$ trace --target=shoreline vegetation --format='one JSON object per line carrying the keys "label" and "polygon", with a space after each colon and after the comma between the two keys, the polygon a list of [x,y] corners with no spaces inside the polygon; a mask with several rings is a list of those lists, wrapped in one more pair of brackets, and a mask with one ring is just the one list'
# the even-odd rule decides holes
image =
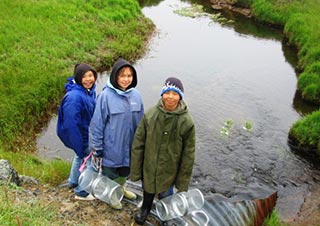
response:
{"label": "shoreline vegetation", "polygon": [[109,0],[105,1],[87,0],[74,0],[66,1],[50,0],[36,1],[2,0],[0,4],[1,17],[0,22],[0,87],[1,91],[0,96],[0,157],[9,160],[19,173],[32,176],[46,183],[56,185],[63,179],[67,177],[69,164],[61,160],[46,161],[37,157],[36,138],[41,129],[57,111],[59,102],[64,94],[64,86],[67,77],[71,76],[75,63],[84,62],[91,64],[100,72],[110,69],[114,61],[120,56],[133,61],[141,58],[148,49],[148,43],[155,29],[154,23],[142,14],[141,8],[136,0]]}
{"label": "shoreline vegetation", "polygon": [[[298,64],[295,70],[299,73],[298,77],[297,93],[301,98],[305,102],[316,107],[320,107],[320,20],[318,15],[320,8],[318,1],[314,0],[307,1],[301,0],[211,0],[214,9],[225,9],[240,13],[257,21],[277,27],[283,27],[284,38],[287,45],[295,46],[298,50]],[[304,116],[291,126],[288,136],[288,142],[292,149],[307,155],[312,156],[320,157],[320,109]]]}
{"label": "shoreline vegetation", "polygon": [[[36,135],[56,110],[63,93],[63,87],[66,78],[70,76],[75,62],[88,62],[100,71],[107,70],[119,56],[135,61],[146,53],[149,40],[155,29],[153,22],[143,16],[140,6],[136,0],[108,0],[104,1],[88,0],[74,0],[61,2],[56,0],[33,1],[3,0],[0,4],[1,17],[0,22],[0,86],[1,90],[0,115],[0,158],[9,160],[19,174],[31,176],[46,184],[53,186],[60,184],[68,176],[70,163],[57,159],[49,161],[38,158],[36,151]],[[297,88],[303,99],[318,106],[320,105],[320,29],[320,21],[318,14],[320,7],[316,0],[305,1],[297,0],[237,0],[223,1],[217,2],[236,6],[240,8],[250,8],[252,16],[260,21],[276,25],[282,25],[289,44],[297,46],[299,50],[299,63],[297,69],[300,73]],[[320,155],[320,111],[316,111],[304,117],[293,125],[289,134],[290,139],[294,140],[299,148],[307,150],[316,150]],[[38,212],[43,208],[34,208],[38,205],[31,203],[31,208],[18,209],[33,218],[32,225],[41,225],[41,217]],[[15,211],[15,204],[10,202],[10,209],[0,203],[0,211]],[[268,225],[279,225],[278,218],[276,212]],[[6,188],[1,187],[1,200],[5,200],[7,192]],[[8,222],[8,218],[1,218],[0,222]],[[18,189],[12,185],[7,189]],[[49,210],[48,215],[53,214]]]}

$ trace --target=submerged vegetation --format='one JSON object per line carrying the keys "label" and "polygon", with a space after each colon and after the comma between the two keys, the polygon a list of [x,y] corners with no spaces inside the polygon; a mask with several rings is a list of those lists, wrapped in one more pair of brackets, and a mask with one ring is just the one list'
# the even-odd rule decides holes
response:
{"label": "submerged vegetation", "polygon": [[174,12],[175,13],[182,16],[194,18],[203,17],[207,17],[211,19],[212,21],[217,22],[224,24],[230,24],[234,22],[231,20],[229,20],[224,17],[219,13],[211,14],[213,13],[206,13],[202,5],[194,4],[193,4],[189,7],[184,7],[180,9],[175,9]]}
{"label": "submerged vegetation", "polygon": [[[222,135],[229,136],[230,133],[233,126],[233,124],[234,124],[232,119],[229,119],[224,122],[224,126],[221,127],[220,132]],[[250,132],[252,131],[252,123],[249,121],[245,121],[242,127],[245,131]]]}

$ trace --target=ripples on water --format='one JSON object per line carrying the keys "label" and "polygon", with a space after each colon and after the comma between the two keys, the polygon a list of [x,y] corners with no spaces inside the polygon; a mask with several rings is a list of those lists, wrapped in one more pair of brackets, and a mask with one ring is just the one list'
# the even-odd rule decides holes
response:
{"label": "ripples on water", "polygon": [[[304,197],[313,185],[319,183],[319,172],[307,161],[292,153],[287,144],[288,129],[300,116],[292,105],[296,88],[296,76],[293,66],[289,64],[284,55],[288,55],[288,49],[284,54],[279,33],[257,25],[243,19],[237,24],[226,26],[211,22],[208,18],[199,18],[195,19],[182,17],[173,13],[174,8],[190,6],[187,2],[181,2],[174,0],[159,1],[153,6],[143,8],[144,14],[153,20],[159,30],[150,45],[150,53],[135,64],[139,77],[138,87],[143,97],[146,109],[157,102],[162,82],[169,76],[176,76],[181,78],[185,87],[185,97],[195,121],[197,130],[197,143],[196,158],[192,181],[192,185],[198,187],[208,196],[216,192],[226,196],[240,199],[263,198],[277,190],[279,194],[277,207],[282,217],[288,218],[297,214]],[[57,155],[66,159],[70,158],[72,152],[56,142],[55,127],[56,119],[53,119],[38,141],[40,154],[47,156]],[[232,120],[233,124],[227,137],[220,132],[226,120]],[[103,73],[98,82],[98,91],[102,89],[108,78]],[[242,125],[249,120],[253,127],[251,132],[244,130]],[[252,32],[245,27],[253,28]],[[237,29],[245,33],[237,33]]]}

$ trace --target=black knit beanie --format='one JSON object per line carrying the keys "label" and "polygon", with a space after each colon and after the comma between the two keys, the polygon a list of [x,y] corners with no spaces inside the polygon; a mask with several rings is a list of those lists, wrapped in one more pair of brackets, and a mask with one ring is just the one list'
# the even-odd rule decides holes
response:
{"label": "black knit beanie", "polygon": [[90,65],[83,63],[79,63],[75,65],[74,70],[74,79],[77,84],[82,85],[82,78],[85,73],[89,71],[92,71],[94,75],[96,81],[97,79],[97,73],[95,69]]}

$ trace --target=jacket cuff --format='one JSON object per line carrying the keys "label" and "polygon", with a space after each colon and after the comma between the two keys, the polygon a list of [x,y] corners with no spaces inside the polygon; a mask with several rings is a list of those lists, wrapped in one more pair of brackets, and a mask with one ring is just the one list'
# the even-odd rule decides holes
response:
{"label": "jacket cuff", "polygon": [[94,156],[97,157],[103,157],[103,150],[92,150]]}

